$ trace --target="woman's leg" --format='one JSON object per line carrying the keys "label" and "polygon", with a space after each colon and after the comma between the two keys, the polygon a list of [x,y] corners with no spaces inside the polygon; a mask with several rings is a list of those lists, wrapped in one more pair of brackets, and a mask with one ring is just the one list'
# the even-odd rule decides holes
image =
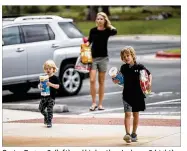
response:
{"label": "woman's leg", "polygon": [[139,121],[139,112],[133,112],[133,129],[132,133],[135,133],[136,134],[137,129]]}
{"label": "woman's leg", "polygon": [[96,106],[96,72],[97,74],[96,70],[91,70],[90,73],[90,93],[92,97],[92,106]]}
{"label": "woman's leg", "polygon": [[102,109],[102,104],[104,97],[105,82],[105,78],[106,72],[99,72],[98,76],[99,88],[99,103],[98,108],[101,109]]}

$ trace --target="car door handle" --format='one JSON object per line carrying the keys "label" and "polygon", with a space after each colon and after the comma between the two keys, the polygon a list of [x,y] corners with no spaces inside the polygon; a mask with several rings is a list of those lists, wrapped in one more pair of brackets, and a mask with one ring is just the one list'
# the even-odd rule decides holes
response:
{"label": "car door handle", "polygon": [[22,48],[17,48],[16,52],[21,52],[25,50]]}
{"label": "car door handle", "polygon": [[60,45],[54,44],[52,44],[52,48],[58,48],[59,46]]}

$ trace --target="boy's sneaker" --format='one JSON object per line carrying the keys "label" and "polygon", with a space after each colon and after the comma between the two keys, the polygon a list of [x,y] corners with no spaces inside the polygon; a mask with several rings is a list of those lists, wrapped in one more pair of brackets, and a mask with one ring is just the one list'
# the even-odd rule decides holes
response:
{"label": "boy's sneaker", "polygon": [[127,142],[127,143],[131,143],[131,135],[130,134],[126,134],[123,138],[123,140]]}
{"label": "boy's sneaker", "polygon": [[48,122],[46,121],[48,121],[46,117],[44,117],[44,123],[46,126]]}
{"label": "boy's sneaker", "polygon": [[132,133],[131,136],[131,140],[132,142],[136,142],[137,140],[137,134],[136,133]]}
{"label": "boy's sneaker", "polygon": [[50,122],[48,123],[47,124],[47,128],[51,128],[52,127],[52,123]]}

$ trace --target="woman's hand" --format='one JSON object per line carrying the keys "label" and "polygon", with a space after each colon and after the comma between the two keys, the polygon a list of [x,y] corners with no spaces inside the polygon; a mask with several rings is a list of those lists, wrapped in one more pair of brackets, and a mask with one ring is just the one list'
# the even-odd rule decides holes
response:
{"label": "woman's hand", "polygon": [[114,26],[110,25],[109,26],[109,27],[112,31],[112,29],[116,29]]}
{"label": "woman's hand", "polygon": [[87,47],[88,46],[90,45],[89,41],[85,43]]}

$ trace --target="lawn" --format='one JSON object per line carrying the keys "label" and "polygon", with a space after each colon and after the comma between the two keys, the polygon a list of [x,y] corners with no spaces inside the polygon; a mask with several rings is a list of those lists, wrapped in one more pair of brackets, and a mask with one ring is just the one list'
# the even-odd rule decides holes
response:
{"label": "lawn", "polygon": [[181,49],[174,49],[165,51],[166,52],[172,53],[176,53],[181,54]]}
{"label": "lawn", "polygon": [[[112,21],[113,26],[115,26],[116,27],[118,31],[118,35],[123,35],[142,34],[154,34],[173,35],[180,35],[181,33],[181,19],[179,18],[172,18],[174,19],[160,20],[155,20],[147,21],[143,20],[125,21]],[[88,36],[89,32],[90,29],[95,26],[95,22],[90,22],[87,21],[83,22],[77,22],[76,24],[85,35]]]}

